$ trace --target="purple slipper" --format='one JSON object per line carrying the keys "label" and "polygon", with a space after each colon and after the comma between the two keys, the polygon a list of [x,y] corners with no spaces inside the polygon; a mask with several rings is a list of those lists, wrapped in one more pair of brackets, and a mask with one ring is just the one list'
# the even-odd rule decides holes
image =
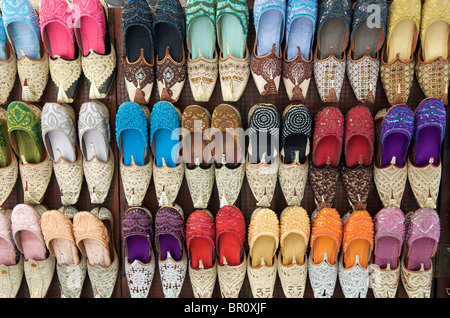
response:
{"label": "purple slipper", "polygon": [[433,157],[433,163],[438,163],[440,158],[441,148],[445,133],[446,123],[446,110],[442,100],[434,98],[427,98],[418,107],[415,113],[414,151],[414,164],[420,166],[428,164]]}
{"label": "purple slipper", "polygon": [[382,122],[380,135],[381,151],[381,168],[389,165],[394,157],[396,158],[395,163],[399,166],[403,166],[406,160],[408,149],[410,145],[414,130],[414,114],[410,107],[406,105],[397,105],[389,109]]}
{"label": "purple slipper", "polygon": [[152,251],[153,225],[152,217],[149,211],[143,208],[136,207],[128,209],[122,218],[122,234],[124,253],[128,258],[129,263],[133,263],[136,259],[145,264],[149,263]]}
{"label": "purple slipper", "polygon": [[403,212],[398,208],[389,206],[382,209],[377,213],[374,219],[375,231],[374,263],[382,269],[386,269],[389,263],[391,269],[397,269],[405,234],[405,217]]}
{"label": "purple slipper", "polygon": [[431,258],[435,255],[440,235],[440,220],[436,211],[430,208],[422,208],[413,213],[406,225],[406,235],[405,239],[406,243],[406,269],[413,271],[417,271],[421,269],[421,265],[423,264],[424,270],[428,270],[431,266]]}
{"label": "purple slipper", "polygon": [[168,206],[164,206],[157,211],[155,219],[155,238],[156,248],[160,254],[160,260],[165,260],[168,255],[176,261],[180,261],[183,256],[183,248],[185,241],[185,225],[184,218],[181,211],[174,207]]}

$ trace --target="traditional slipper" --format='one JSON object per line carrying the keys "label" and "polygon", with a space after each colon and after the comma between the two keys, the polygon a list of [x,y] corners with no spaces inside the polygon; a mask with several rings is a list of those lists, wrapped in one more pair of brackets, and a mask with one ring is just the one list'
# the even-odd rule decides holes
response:
{"label": "traditional slipper", "polygon": [[0,166],[0,206],[3,206],[11,193],[16,183],[19,173],[18,165],[18,161],[16,156],[12,149],[11,145],[9,141],[7,130],[7,112],[4,108],[0,108],[0,156],[2,164]]}
{"label": "traditional slipper", "polygon": [[17,57],[11,46],[10,42],[7,38],[6,31],[4,25],[2,16],[0,14],[0,72],[1,80],[4,84],[4,88],[0,92],[0,104],[2,105],[6,104],[8,100],[14,86],[15,81],[17,74]]}
{"label": "traditional slipper", "polygon": [[153,248],[153,219],[151,213],[146,208],[138,207],[134,207],[128,209],[123,216],[121,221],[122,227],[122,234],[125,270],[128,287],[131,298],[147,298],[153,281],[156,263]]}
{"label": "traditional slipper", "polygon": [[281,141],[280,164],[278,174],[279,180],[283,194],[288,206],[300,206],[304,193],[308,177],[309,163],[308,156],[310,152],[310,146],[312,131],[312,119],[308,109],[302,105],[291,104],[283,112],[281,127]]}
{"label": "traditional slipper", "polygon": [[228,205],[220,208],[216,215],[216,249],[218,261],[217,269],[220,291],[223,298],[236,298],[238,297],[244,281],[246,272],[246,254],[244,248],[246,233],[246,225],[244,217],[241,211],[235,206]]}
{"label": "traditional slipper", "polygon": [[409,298],[429,298],[431,293],[431,287],[433,279],[433,271],[432,258],[436,253],[440,235],[440,220],[436,211],[429,208],[421,208],[413,213],[406,214],[406,233],[404,250],[401,262],[401,277],[403,285]]}
{"label": "traditional slipper", "polygon": [[[31,298],[44,298],[48,291],[50,285],[52,281],[55,269],[55,257],[48,252],[40,226],[41,215],[46,212],[46,208],[42,206],[33,206],[25,204],[19,204],[14,207],[11,216],[11,226],[13,239],[18,249],[24,256],[24,271]],[[38,277],[41,279],[34,279]]]}
{"label": "traditional slipper", "polygon": [[375,227],[373,265],[373,270],[370,274],[370,278],[373,292],[376,298],[395,298],[400,277],[400,257],[405,234],[405,217],[401,209],[394,207],[385,207],[378,212],[374,218],[374,229]]}
{"label": "traditional slipper", "polygon": [[342,222],[339,213],[334,209],[328,208],[324,208],[319,211],[316,209],[311,216],[311,233],[310,246],[311,250],[308,260],[309,279],[314,293],[314,298],[331,298],[333,295],[337,278],[338,268],[337,261],[339,251],[341,247],[342,237]]}
{"label": "traditional slipper", "polygon": [[271,209],[265,208],[257,208],[251,216],[248,232],[249,256],[247,262],[247,272],[252,294],[254,298],[272,298],[277,274],[276,252],[279,244],[279,223],[277,215]]}
{"label": "traditional slipper", "polygon": [[340,257],[338,275],[341,288],[346,298],[365,298],[369,287],[369,264],[371,257],[373,246],[373,242],[374,228],[372,219],[368,212],[364,210],[360,211],[349,212],[343,219],[343,232],[342,253]]}
{"label": "traditional slipper", "polygon": [[292,206],[284,209],[280,216],[280,251],[277,260],[277,267],[284,294],[288,298],[303,298],[304,292],[306,286],[307,272],[307,257],[306,252],[310,234],[310,221],[306,210],[298,206]]}
{"label": "traditional slipper", "polygon": [[3,298],[15,298],[17,295],[20,288],[23,277],[24,267],[24,261],[23,254],[19,253],[16,247],[12,236],[11,223],[11,210],[1,210],[0,215],[0,271],[4,274],[0,276],[0,283],[5,287],[0,289],[0,296]]}
{"label": "traditional slipper", "polygon": [[89,212],[83,211],[76,213],[73,219],[73,227],[75,242],[80,251],[87,259],[87,271],[92,287],[93,294],[95,298],[110,298],[114,290],[118,276],[119,264],[117,253],[115,249],[113,235],[113,218],[111,212],[106,208],[103,207],[99,208],[95,208]]}
{"label": "traditional slipper", "polygon": [[159,255],[159,270],[161,277],[162,290],[166,298],[178,298],[184,282],[188,265],[188,259],[185,247],[186,231],[185,229],[184,214],[181,208],[177,205],[173,206],[166,206],[162,207],[157,211],[155,219],[155,241],[156,249]]}

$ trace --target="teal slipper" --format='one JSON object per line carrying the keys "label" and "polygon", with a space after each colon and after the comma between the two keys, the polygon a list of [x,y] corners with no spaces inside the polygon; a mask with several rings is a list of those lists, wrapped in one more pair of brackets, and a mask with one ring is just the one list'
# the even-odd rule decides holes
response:
{"label": "teal slipper", "polygon": [[191,60],[196,60],[201,55],[208,59],[213,59],[215,50],[216,42],[215,8],[215,0],[207,0],[201,1],[191,0],[187,0],[185,9],[186,19],[186,30],[187,46],[191,55]]}

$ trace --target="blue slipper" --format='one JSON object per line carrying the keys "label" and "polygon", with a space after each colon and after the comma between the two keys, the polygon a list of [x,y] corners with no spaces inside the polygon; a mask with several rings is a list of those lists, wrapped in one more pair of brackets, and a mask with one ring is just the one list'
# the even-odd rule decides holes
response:
{"label": "blue slipper", "polygon": [[4,61],[8,58],[6,50],[6,42],[7,40],[5,28],[4,27],[3,18],[0,14],[0,60]]}
{"label": "blue slipper", "polygon": [[174,167],[177,165],[177,161],[179,149],[180,137],[180,132],[174,132],[175,129],[179,129],[181,126],[180,114],[174,106],[170,102],[160,101],[154,105],[151,113],[150,138],[151,149],[157,166],[161,168],[164,164],[170,167]]}
{"label": "blue slipper", "polygon": [[15,51],[19,60],[21,59],[23,54],[34,60],[41,60],[40,45],[40,30],[38,16],[34,8],[28,0],[3,0],[1,3],[1,9],[7,36]]}
{"label": "blue slipper", "polygon": [[119,108],[116,117],[116,139],[119,151],[122,155],[124,164],[127,166],[131,165],[133,161],[138,165],[143,166],[146,162],[146,158],[149,152],[148,149],[148,120],[143,110],[140,105],[132,102],[125,102]]}

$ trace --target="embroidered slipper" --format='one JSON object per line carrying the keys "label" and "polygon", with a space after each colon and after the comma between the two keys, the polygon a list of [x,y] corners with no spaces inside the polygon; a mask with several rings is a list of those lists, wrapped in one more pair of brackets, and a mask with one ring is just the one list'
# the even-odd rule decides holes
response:
{"label": "embroidered slipper", "polygon": [[83,158],[83,168],[85,177],[88,185],[91,202],[101,204],[105,199],[109,192],[110,186],[114,172],[114,156],[110,142],[110,134],[109,115],[108,108],[102,103],[98,101],[91,101],[82,104],[79,112],[78,121],[78,132],[79,142]]}
{"label": "embroidered slipper", "polygon": [[153,36],[152,32],[153,24],[153,17],[152,12],[146,0],[125,0],[122,11],[122,27],[123,41],[125,50],[124,73],[125,83],[130,101],[140,104],[147,104],[151,96],[154,82],[155,73],[154,69],[155,61]]}
{"label": "embroidered slipper", "polygon": [[121,221],[122,229],[122,235],[125,270],[128,287],[131,298],[147,298],[153,281],[156,265],[155,256],[153,250],[153,219],[151,213],[146,208],[140,207],[134,207],[128,209],[123,216]]}
{"label": "embroidered slipper", "polygon": [[220,49],[219,58],[219,70],[221,85],[222,97],[225,102],[234,102],[240,99],[247,85],[250,74],[250,55],[248,51],[247,42],[249,18],[249,10],[246,1],[240,0],[224,1],[226,0],[217,0],[216,23],[218,43]]}
{"label": "embroidered slipper", "polygon": [[[50,285],[52,281],[55,269],[55,257],[49,253],[46,247],[43,235],[40,227],[41,215],[46,212],[46,208],[42,206],[33,206],[25,204],[18,204],[13,209],[11,215],[11,224],[12,234],[15,244],[20,252],[24,255],[24,272],[31,298],[44,298],[48,291]],[[41,279],[34,279],[37,277]]]}
{"label": "embroidered slipper", "polygon": [[0,108],[0,175],[0,206],[3,206],[5,202],[8,198],[12,191],[16,183],[19,172],[18,167],[18,161],[16,156],[12,149],[9,139],[7,129],[7,112],[4,108]]}
{"label": "embroidered slipper", "polygon": [[246,272],[246,255],[244,247],[246,232],[246,225],[244,217],[241,211],[236,206],[228,205],[220,208],[216,215],[216,232],[215,236],[216,240],[216,249],[218,261],[217,269],[220,291],[223,298],[236,298],[238,297],[244,281]]}
{"label": "embroidered slipper", "polygon": [[184,85],[187,71],[186,66],[185,48],[184,45],[186,37],[186,23],[184,10],[179,1],[175,0],[160,0],[157,4],[154,13],[153,36],[154,36],[156,56],[156,76],[160,101],[176,102],[180,95]]}
{"label": "embroidered slipper", "polygon": [[347,0],[342,1],[326,0],[320,6],[318,17],[316,48],[314,56],[314,74],[319,94],[323,102],[339,102],[345,74],[346,68],[346,51],[349,40],[349,34],[351,29],[352,9],[351,1]]}
{"label": "embroidered slipper", "polygon": [[[387,4],[386,0],[360,0],[355,3],[354,7],[350,42],[350,46],[347,56],[347,71],[353,92],[358,100],[362,103],[368,102],[373,104],[375,100],[380,63],[380,52],[383,46],[386,34]],[[377,8],[379,15],[374,23],[372,19],[373,8]]]}
{"label": "embroidered slipper", "polygon": [[204,209],[208,205],[214,184],[214,166],[212,162],[213,158],[208,143],[204,138],[210,130],[211,120],[211,114],[204,108],[197,105],[189,105],[183,112],[181,119],[181,124],[183,131],[182,140],[183,156],[185,163],[185,174],[194,208]]}
{"label": "embroidered slipper", "polygon": [[283,194],[288,206],[300,206],[303,197],[308,175],[309,165],[308,156],[310,152],[310,143],[312,131],[312,119],[309,110],[302,105],[298,105],[292,104],[285,108],[282,118],[281,141],[280,163],[278,175]]}
{"label": "embroidered slipper", "polygon": [[400,257],[405,235],[405,217],[401,209],[394,207],[384,207],[374,216],[374,227],[375,231],[374,242],[374,257],[372,261],[374,265],[370,274],[370,279],[373,293],[376,298],[395,298],[400,277]]}
{"label": "embroidered slipper", "polygon": [[20,288],[23,277],[24,263],[23,254],[19,253],[16,247],[12,236],[11,223],[11,210],[1,210],[0,215],[0,270],[3,274],[0,278],[0,283],[5,287],[0,290],[0,296],[3,298],[15,298]]}
{"label": "embroidered slipper", "polygon": [[188,259],[185,247],[186,232],[185,227],[184,214],[181,208],[177,205],[173,206],[166,206],[162,207],[157,211],[155,219],[155,241],[156,249],[159,255],[159,270],[161,277],[162,290],[166,298],[178,298],[184,282],[188,265]]}
{"label": "embroidered slipper", "polygon": [[279,223],[278,218],[274,211],[268,208],[257,208],[251,216],[248,232],[249,256],[247,262],[247,273],[253,297],[256,298],[269,298],[273,297],[274,286],[277,274],[276,252],[279,244]]}
{"label": "embroidered slipper", "polygon": [[217,263],[215,245],[215,224],[212,214],[207,210],[197,210],[190,214],[186,222],[186,243],[189,260],[189,275],[193,292],[195,298],[211,298],[214,290],[217,274]]}
{"label": "embroidered slipper", "polygon": [[406,214],[406,233],[404,250],[401,262],[401,277],[403,285],[407,293],[409,298],[429,298],[431,293],[431,287],[433,279],[433,271],[432,258],[436,253],[440,235],[440,220],[436,211],[429,208],[421,208],[413,213]]}
{"label": "embroidered slipper", "polygon": [[335,209],[329,208],[324,208],[319,211],[316,209],[311,216],[311,233],[310,246],[311,250],[308,259],[308,269],[310,282],[314,293],[314,298],[331,298],[333,295],[337,278],[338,268],[337,262],[339,251],[341,247],[342,237],[342,221],[340,215]]}
{"label": "embroidered slipper", "polygon": [[[220,207],[227,205],[234,205],[239,196],[246,170],[245,157],[245,140],[243,140],[242,120],[239,110],[234,106],[227,104],[219,104],[214,110],[211,119],[211,126],[214,133],[210,140],[216,144],[211,150],[215,160],[215,176],[216,184],[220,200]],[[216,131],[219,137],[214,136]]]}
{"label": "embroidered slipper", "polygon": [[345,164],[342,165],[341,170],[342,181],[350,204],[354,210],[358,210],[364,209],[368,199],[373,174],[372,169],[372,165],[374,153],[374,145],[375,131],[373,117],[369,109],[364,106],[356,106],[349,111],[345,119],[344,149],[345,155]]}
{"label": "embroidered slipper", "polygon": [[414,55],[419,35],[421,16],[421,7],[422,1],[418,0],[395,0],[389,5],[386,42],[381,56],[380,77],[389,102],[392,106],[407,103],[414,76],[415,59]]}
{"label": "embroidered slipper", "polygon": [[277,260],[277,267],[284,294],[288,298],[303,298],[304,292],[306,286],[307,272],[307,257],[306,252],[308,245],[310,233],[310,221],[306,210],[299,206],[292,206],[284,209],[280,216],[280,249]]}
{"label": "embroidered slipper", "polygon": [[415,127],[411,154],[408,158],[408,179],[416,199],[420,207],[436,208],[442,171],[441,162],[441,151],[446,125],[446,110],[443,101],[438,99],[430,98],[424,100],[418,107],[415,112]]}
{"label": "embroidered slipper", "polygon": [[366,210],[350,212],[343,218],[343,232],[342,253],[340,257],[338,275],[341,288],[346,298],[365,298],[369,287],[369,270],[368,268],[371,257],[373,246],[374,225],[371,217]]}
{"label": "embroidered slipper", "polygon": [[0,104],[2,105],[6,104],[8,100],[14,85],[17,73],[17,58],[15,53],[12,48],[10,43],[7,37],[2,16],[0,14],[0,72],[1,80],[4,84],[4,88],[0,92]]}

